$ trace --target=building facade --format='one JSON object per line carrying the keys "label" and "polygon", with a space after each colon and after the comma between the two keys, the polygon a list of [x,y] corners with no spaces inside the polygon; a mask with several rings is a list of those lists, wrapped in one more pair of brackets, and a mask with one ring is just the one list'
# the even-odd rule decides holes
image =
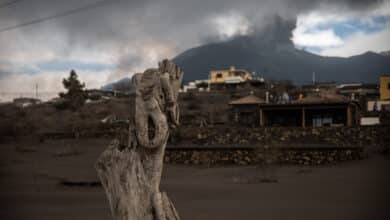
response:
{"label": "building facade", "polygon": [[384,75],[380,77],[380,99],[383,100],[390,100],[390,75]]}
{"label": "building facade", "polygon": [[309,97],[301,100],[283,104],[281,103],[266,103],[260,99],[252,95],[230,102],[233,111],[234,119],[233,121],[239,124],[247,126],[249,125],[257,127],[312,127],[335,126],[346,126],[350,127],[359,125],[360,119],[360,108],[359,104],[344,97]]}
{"label": "building facade", "polygon": [[220,84],[226,83],[224,84],[235,83],[239,83],[244,82],[253,78],[253,74],[245,70],[240,69],[236,69],[233,65],[229,70],[214,70],[210,71],[209,76],[211,85],[212,84],[217,84],[222,83]]}

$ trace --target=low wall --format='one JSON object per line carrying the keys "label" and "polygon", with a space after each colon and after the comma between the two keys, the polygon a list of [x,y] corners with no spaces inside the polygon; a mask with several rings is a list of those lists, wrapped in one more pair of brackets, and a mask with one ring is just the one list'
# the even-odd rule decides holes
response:
{"label": "low wall", "polygon": [[362,148],[322,149],[274,149],[268,148],[270,149],[259,148],[261,149],[246,149],[242,150],[236,149],[224,149],[202,150],[191,149],[191,150],[178,150],[167,149],[164,160],[166,163],[181,164],[204,165],[210,166],[213,165],[224,165],[228,164],[243,165],[278,164],[288,164],[311,165],[320,165],[333,163],[341,161],[356,160],[364,158],[365,154]]}
{"label": "low wall", "polygon": [[282,127],[260,128],[252,128],[215,126],[213,127],[194,128],[192,127],[182,127],[177,131],[172,133],[171,143],[167,147],[165,162],[172,163],[203,165],[226,164],[238,164],[242,165],[266,163],[268,161],[279,163],[284,163],[308,165],[319,165],[350,160],[356,160],[364,158],[367,153],[373,151],[389,151],[390,135],[390,127],[382,127],[378,126],[368,127],[349,127],[290,128]]}
{"label": "low wall", "polygon": [[330,147],[366,147],[388,145],[390,141],[390,127],[382,127],[378,126],[366,127],[327,127],[311,128],[289,127],[252,128],[240,127],[214,126],[210,127],[197,128],[191,127],[182,127],[177,131],[172,133],[172,145],[179,145],[194,144],[202,146],[237,145],[261,146],[268,145],[273,146],[277,145],[286,146],[308,147],[316,145]]}

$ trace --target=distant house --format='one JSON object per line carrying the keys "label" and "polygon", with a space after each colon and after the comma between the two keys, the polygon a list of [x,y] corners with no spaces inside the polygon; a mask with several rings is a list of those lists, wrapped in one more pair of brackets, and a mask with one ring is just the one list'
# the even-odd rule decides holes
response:
{"label": "distant house", "polygon": [[95,89],[85,90],[88,99],[96,101],[96,100],[103,99],[107,100],[113,97],[124,98],[130,97],[130,96],[134,94],[135,91],[134,90],[128,91],[123,91],[111,90]]}
{"label": "distant house", "polygon": [[382,111],[382,106],[386,105],[390,105],[390,100],[386,100],[382,101],[381,100],[377,101],[368,101],[367,104],[367,112],[378,112]]}
{"label": "distant house", "polygon": [[245,70],[239,69],[237,69],[233,66],[231,66],[229,70],[214,70],[210,71],[209,75],[209,79],[211,84],[235,84],[244,82],[248,80],[250,80],[254,77],[253,74]]}
{"label": "distant house", "polygon": [[112,97],[116,95],[114,91],[108,90],[92,89],[90,89],[85,91],[87,95],[88,98],[93,99],[99,99],[104,96],[108,97]]}
{"label": "distant house", "polygon": [[196,80],[192,82],[189,82],[187,85],[183,85],[183,89],[179,91],[182,92],[194,92],[209,91],[209,80]]}
{"label": "distant house", "polygon": [[236,100],[230,102],[235,119],[234,121],[240,124],[264,127],[271,127],[275,126],[288,127],[311,127],[334,126],[354,126],[359,125],[360,119],[360,107],[358,103],[340,95],[336,95],[325,95],[311,96],[284,104],[266,103],[259,98],[252,95]]}
{"label": "distant house", "polygon": [[380,77],[380,99],[383,100],[390,100],[390,75],[384,75]]}
{"label": "distant house", "polygon": [[371,84],[355,83],[352,83],[348,84],[342,84],[337,86],[337,93],[348,97],[353,97],[357,98],[361,96],[364,96],[371,99],[380,97],[379,96],[379,86],[376,84]]}
{"label": "distant house", "polygon": [[243,97],[239,99],[231,101],[229,104],[233,106],[234,114],[234,122],[239,123],[243,125],[254,127],[256,127],[260,124],[253,122],[257,122],[260,121],[260,116],[259,111],[260,105],[265,103],[265,101],[258,97],[252,94],[251,95]]}
{"label": "distant house", "polygon": [[13,102],[16,106],[21,107],[27,107],[33,105],[40,104],[41,102],[41,100],[35,98],[19,97],[21,98],[17,98],[13,99]]}
{"label": "distant house", "polygon": [[384,105],[390,105],[390,75],[384,75],[380,77],[379,93],[378,95],[380,99],[378,101],[378,97],[375,98],[368,101],[367,102],[367,112],[381,112]]}
{"label": "distant house", "polygon": [[334,93],[336,90],[336,86],[337,86],[335,82],[317,82],[313,84],[303,85],[302,86],[302,90],[305,94],[310,95],[312,95],[320,93]]}

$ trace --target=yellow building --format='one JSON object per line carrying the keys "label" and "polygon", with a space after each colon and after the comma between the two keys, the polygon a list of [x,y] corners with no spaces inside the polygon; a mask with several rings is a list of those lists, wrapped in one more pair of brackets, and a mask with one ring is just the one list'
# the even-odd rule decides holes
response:
{"label": "yellow building", "polygon": [[380,77],[380,99],[383,100],[390,100],[390,75],[384,75]]}
{"label": "yellow building", "polygon": [[237,69],[236,70],[234,66],[231,66],[229,70],[214,70],[210,71],[209,75],[210,83],[237,83],[244,82],[244,81],[252,79],[253,75],[249,72],[245,70]]}

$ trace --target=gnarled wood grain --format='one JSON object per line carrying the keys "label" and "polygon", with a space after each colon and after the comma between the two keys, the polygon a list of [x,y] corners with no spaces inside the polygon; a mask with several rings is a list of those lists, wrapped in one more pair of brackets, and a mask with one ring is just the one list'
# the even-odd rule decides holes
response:
{"label": "gnarled wood grain", "polygon": [[169,134],[170,129],[176,127],[179,123],[179,113],[178,109],[177,98],[183,75],[182,70],[171,61],[165,60],[160,62],[158,69],[148,69],[142,74],[135,74],[133,81],[136,87],[135,110],[135,115],[130,119],[129,132],[129,144],[125,147],[121,147],[118,141],[114,140],[108,148],[101,155],[96,164],[98,175],[106,192],[112,213],[115,219],[120,220],[177,220],[179,217],[172,203],[165,193],[160,192],[159,188],[163,166],[163,161],[164,153]]}

